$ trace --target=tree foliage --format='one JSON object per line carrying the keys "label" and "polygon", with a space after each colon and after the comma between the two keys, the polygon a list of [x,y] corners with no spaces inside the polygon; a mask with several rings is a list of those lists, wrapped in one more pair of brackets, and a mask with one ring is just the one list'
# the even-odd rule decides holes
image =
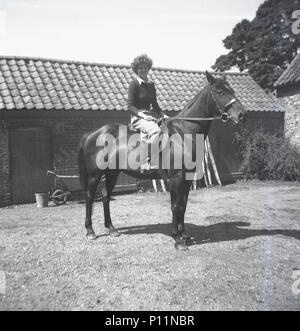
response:
{"label": "tree foliage", "polygon": [[293,181],[300,180],[300,155],[296,148],[291,144],[289,139],[285,137],[281,131],[279,131],[275,134],[266,132],[261,126],[254,129],[242,128],[241,131],[236,133],[233,140],[239,145],[240,154],[242,158],[242,162],[240,170],[245,173],[245,179],[272,180]]}
{"label": "tree foliage", "polygon": [[300,0],[267,0],[258,9],[255,18],[251,21],[244,19],[234,27],[232,34],[223,41],[224,45],[231,52],[221,56],[217,59],[213,68],[218,71],[225,71],[237,66],[241,72],[247,70],[256,82],[265,89],[271,89],[275,82],[280,76],[295,56],[300,46],[300,34],[297,35],[293,33],[292,26],[295,21],[292,17],[293,12],[300,9]]}

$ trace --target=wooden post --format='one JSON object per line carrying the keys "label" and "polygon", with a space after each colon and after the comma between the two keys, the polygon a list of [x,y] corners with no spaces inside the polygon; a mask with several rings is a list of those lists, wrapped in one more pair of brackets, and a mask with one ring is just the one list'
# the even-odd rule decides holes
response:
{"label": "wooden post", "polygon": [[204,180],[206,187],[208,187],[208,182],[206,172],[205,160],[203,160],[202,165],[203,170]]}
{"label": "wooden post", "polygon": [[192,188],[193,190],[197,190],[197,177],[198,173],[196,172],[195,172],[193,181],[192,182]]}
{"label": "wooden post", "polygon": [[152,183],[153,187],[156,193],[158,193],[156,180],[154,179],[153,178]]}
{"label": "wooden post", "polygon": [[207,143],[205,139],[205,150],[204,157],[206,165],[207,173],[208,181],[210,187],[212,184],[211,173],[209,167],[208,152]]}
{"label": "wooden post", "polygon": [[220,178],[216,165],[214,157],[212,151],[210,142],[208,137],[207,136],[206,140],[208,152],[209,157],[211,161],[211,162],[215,177],[219,185],[222,186],[222,182],[221,182]]}
{"label": "wooden post", "polygon": [[160,181],[163,192],[166,193],[167,191],[165,185],[165,183],[163,179],[160,180]]}
{"label": "wooden post", "polygon": [[[164,181],[165,180],[161,179],[160,180],[161,187],[164,193],[166,193],[167,192]],[[153,178],[152,183],[153,187],[156,193],[158,193],[157,181],[154,179]]]}

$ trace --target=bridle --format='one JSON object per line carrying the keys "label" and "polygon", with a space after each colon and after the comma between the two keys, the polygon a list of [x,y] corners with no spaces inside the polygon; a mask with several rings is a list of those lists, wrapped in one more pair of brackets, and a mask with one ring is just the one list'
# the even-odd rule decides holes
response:
{"label": "bridle", "polygon": [[223,108],[219,105],[212,92],[212,88],[210,91],[210,92],[212,99],[216,105],[220,113],[221,114],[219,118],[225,123],[229,122],[230,118],[231,120],[231,115],[227,113],[229,112],[228,111],[233,104],[237,102],[237,100],[238,99],[234,98],[227,103]]}
{"label": "bridle", "polygon": [[197,122],[198,121],[207,121],[220,120],[224,123],[230,122],[231,116],[228,112],[228,111],[231,107],[231,106],[237,102],[237,100],[238,99],[234,98],[227,103],[223,108],[219,105],[216,99],[213,94],[212,89],[210,89],[210,94],[213,101],[217,107],[218,111],[220,112],[220,116],[213,117],[209,118],[194,118],[174,117],[168,118],[168,122],[170,120],[178,120],[193,121]]}

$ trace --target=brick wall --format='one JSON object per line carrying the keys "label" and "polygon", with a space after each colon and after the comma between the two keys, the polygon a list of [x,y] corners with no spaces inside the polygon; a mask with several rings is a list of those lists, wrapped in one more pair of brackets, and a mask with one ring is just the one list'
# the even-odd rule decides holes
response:
{"label": "brick wall", "polygon": [[285,135],[290,138],[292,143],[300,150],[300,84],[298,83],[286,86],[281,86],[277,88],[276,93],[278,99],[285,110]]}
{"label": "brick wall", "polygon": [[9,156],[7,152],[8,150],[8,135],[6,129],[2,126],[0,126],[0,206],[6,206],[10,204],[11,198],[10,190],[9,171]]}
{"label": "brick wall", "polygon": [[[9,155],[8,142],[9,131],[15,127],[29,127],[44,126],[49,129],[51,142],[51,154],[53,162],[53,166],[59,174],[70,175],[78,175],[77,156],[78,146],[82,136],[86,133],[97,129],[103,125],[111,122],[128,123],[128,119],[123,117],[117,117],[114,119],[107,117],[101,118],[100,116],[94,117],[64,117],[54,118],[39,118],[37,117],[17,118],[8,117],[2,121],[2,125],[0,128],[0,206],[2,207],[11,204],[12,200],[11,194],[10,183]],[[122,176],[121,180],[124,184],[124,179]]]}
{"label": "brick wall", "polygon": [[291,96],[286,96],[281,98],[280,100],[287,105],[288,105],[285,109],[285,132],[286,136],[290,138],[292,143],[300,150],[300,91],[299,93]]}
{"label": "brick wall", "polygon": [[55,120],[51,120],[52,134],[51,133],[52,142],[54,166],[57,171],[62,174],[69,174],[71,175],[78,174],[77,161],[77,152],[79,143],[83,135],[88,132],[95,130],[106,123],[96,118],[92,119],[74,118],[69,119]]}

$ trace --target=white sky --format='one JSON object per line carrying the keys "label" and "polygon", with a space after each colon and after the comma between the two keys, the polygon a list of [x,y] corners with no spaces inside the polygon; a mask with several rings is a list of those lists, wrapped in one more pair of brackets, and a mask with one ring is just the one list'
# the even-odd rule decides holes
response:
{"label": "white sky", "polygon": [[134,57],[146,52],[154,61],[154,66],[195,70],[201,70],[210,69],[217,57],[226,52],[221,41],[232,32],[234,25],[244,18],[252,19],[263,0],[0,0],[0,55],[29,56],[93,62],[112,64],[130,64]]}

